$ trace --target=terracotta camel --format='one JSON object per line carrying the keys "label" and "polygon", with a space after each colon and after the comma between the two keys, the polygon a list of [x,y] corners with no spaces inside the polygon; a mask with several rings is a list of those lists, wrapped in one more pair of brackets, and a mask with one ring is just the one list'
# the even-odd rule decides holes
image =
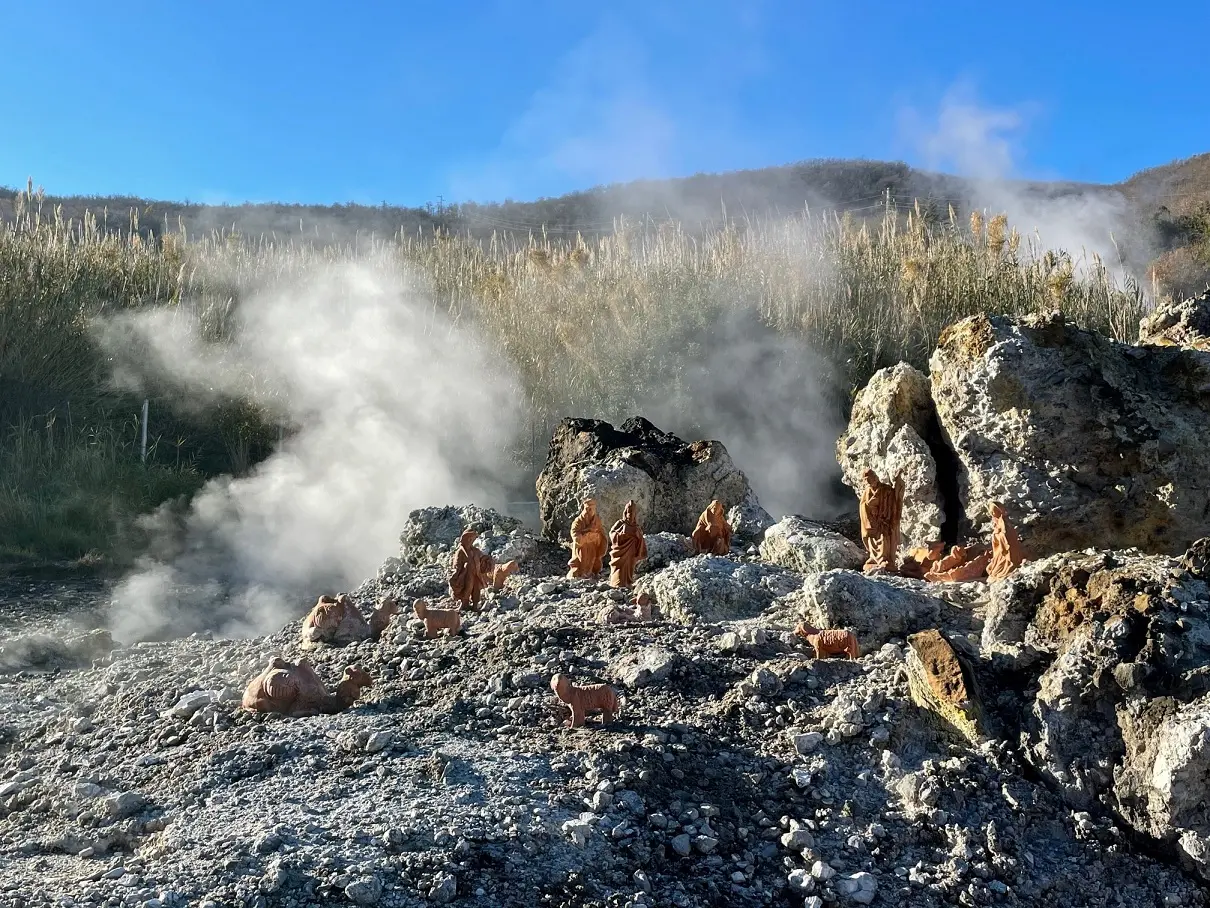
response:
{"label": "terracotta camel", "polygon": [[607,725],[619,710],[619,699],[608,684],[575,685],[567,674],[556,674],[551,680],[550,685],[558,699],[570,707],[571,717],[565,724],[572,728],[583,726],[587,713],[602,712],[601,725]]}
{"label": "terracotta camel", "polygon": [[323,594],[303,621],[301,635],[303,649],[313,648],[321,643],[336,646],[342,646],[358,641],[379,638],[399,609],[397,601],[391,596],[383,597],[374,608],[368,621],[362,615],[357,606],[348,595],[343,593],[334,597]]}
{"label": "terracotta camel", "polygon": [[461,608],[434,608],[424,599],[416,599],[413,608],[417,617],[424,621],[426,633],[426,639],[432,639],[445,631],[449,637],[459,633],[461,626]]}
{"label": "terracotta camel", "polygon": [[813,647],[818,659],[844,654],[854,660],[859,658],[859,644],[853,631],[842,629],[818,629],[802,621],[796,627],[794,633]]}
{"label": "terracotta camel", "polygon": [[267,668],[249,682],[242,699],[242,708],[253,711],[278,713],[292,717],[299,717],[337,713],[352,706],[358,698],[362,689],[372,686],[372,677],[358,665],[346,668],[334,694],[329,692],[308,661],[304,658],[295,664],[276,656]]}

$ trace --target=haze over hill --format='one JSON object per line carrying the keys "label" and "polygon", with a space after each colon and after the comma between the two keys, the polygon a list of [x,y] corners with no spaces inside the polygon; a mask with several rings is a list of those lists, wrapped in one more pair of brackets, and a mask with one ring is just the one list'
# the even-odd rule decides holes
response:
{"label": "haze over hill", "polygon": [[[1198,258],[1184,249],[1204,239],[1197,217],[1210,205],[1210,153],[1144,170],[1117,184],[970,178],[915,168],[901,162],[823,159],[757,169],[604,185],[551,198],[446,204],[442,200],[422,207],[354,204],[304,205],[279,202],[219,206],[121,196],[44,196],[42,214],[78,220],[89,210],[110,229],[125,233],[133,226],[147,239],[182,227],[192,235],[223,229],[241,234],[323,243],[351,241],[358,235],[430,234],[439,229],[485,236],[498,232],[570,237],[611,232],[620,217],[638,225],[676,221],[691,233],[725,220],[738,221],[798,213],[804,209],[845,211],[857,216],[881,216],[888,203],[901,210],[911,209],[918,200],[942,217],[952,208],[961,219],[973,208],[1007,213],[1012,224],[1028,234],[1037,230],[1041,245],[1096,252],[1113,265],[1124,265],[1139,278],[1157,257],[1177,255],[1183,274],[1173,276],[1178,292],[1195,290],[1205,271],[1185,261]],[[12,219],[25,190],[0,189],[0,219]]]}

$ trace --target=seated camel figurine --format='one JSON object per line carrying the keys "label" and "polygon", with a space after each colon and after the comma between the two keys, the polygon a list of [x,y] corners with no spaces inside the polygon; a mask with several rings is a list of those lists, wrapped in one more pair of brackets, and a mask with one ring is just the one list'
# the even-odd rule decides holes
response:
{"label": "seated camel figurine", "polygon": [[551,678],[550,685],[558,699],[570,707],[572,717],[564,723],[569,727],[576,728],[583,725],[587,714],[591,712],[602,712],[601,725],[607,725],[618,711],[619,703],[618,696],[608,684],[574,685],[569,675],[560,673]]}
{"label": "seated camel figurine", "polygon": [[813,647],[817,660],[845,653],[852,660],[859,658],[859,646],[855,635],[852,631],[844,629],[818,629],[802,621],[796,627],[794,633]]}
{"label": "seated camel figurine", "polygon": [[931,582],[968,582],[983,578],[992,554],[986,551],[975,553],[970,546],[954,545],[948,554],[935,564],[924,576],[925,580]]}
{"label": "seated camel figurine", "polygon": [[342,646],[358,641],[370,639],[377,640],[400,609],[397,601],[391,596],[383,597],[374,609],[368,623],[348,594],[333,596],[321,595],[316,604],[304,619],[301,632],[303,649],[311,649],[322,643],[333,646]]}
{"label": "seated camel figurine", "polygon": [[494,565],[490,575],[490,580],[493,590],[498,591],[502,589],[509,576],[517,572],[518,568],[518,561],[514,559],[499,565]]}
{"label": "seated camel figurine", "polygon": [[635,595],[629,607],[616,603],[610,603],[602,609],[598,616],[600,623],[608,625],[613,624],[646,622],[652,619],[652,605],[650,596],[646,593],[640,593]]}
{"label": "seated camel figurine", "polygon": [[352,706],[358,698],[362,689],[372,686],[372,677],[358,665],[346,668],[334,694],[329,692],[306,658],[295,664],[276,656],[266,669],[249,682],[242,699],[242,708],[253,711],[278,713],[292,717],[299,717],[337,713]]}
{"label": "seated camel figurine", "polygon": [[426,639],[433,639],[444,631],[450,636],[458,634],[461,627],[461,608],[436,608],[431,606],[426,599],[416,599],[413,608],[417,617],[424,621]]}

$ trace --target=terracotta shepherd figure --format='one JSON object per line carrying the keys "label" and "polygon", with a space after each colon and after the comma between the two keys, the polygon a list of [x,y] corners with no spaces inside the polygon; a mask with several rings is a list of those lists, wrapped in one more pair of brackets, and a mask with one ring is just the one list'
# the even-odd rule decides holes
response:
{"label": "terracotta shepherd figure", "polygon": [[713,500],[699,518],[692,535],[696,554],[728,555],[731,550],[732,529],[727,521],[722,503],[718,500]]}
{"label": "terracotta shepherd figure", "polygon": [[609,544],[601,519],[597,512],[595,499],[587,498],[583,501],[582,509],[571,525],[572,556],[568,563],[568,578],[578,578],[593,577],[600,573],[603,559]]}
{"label": "terracotta shepherd figure", "polygon": [[610,554],[610,566],[611,570],[610,583],[612,587],[630,587],[633,583],[637,562],[647,558],[647,548],[643,532],[637,521],[635,505],[633,501],[629,501],[625,507],[623,517],[611,527],[609,537],[611,545]]}
{"label": "terracotta shepherd figure", "polygon": [[1001,580],[1007,577],[1025,561],[1022,545],[1018,533],[1009,522],[1004,508],[997,502],[989,502],[989,513],[992,519],[992,550],[991,559],[987,569],[988,580]]}
{"label": "terracotta shepherd figure", "polygon": [[881,482],[874,470],[868,469],[862,474],[867,486],[860,495],[859,506],[862,540],[869,555],[863,570],[868,573],[878,570],[894,573],[897,569],[897,553],[900,542],[900,530],[904,485],[901,477],[895,477],[894,486]]}
{"label": "terracotta shepherd figure", "polygon": [[449,582],[450,596],[464,607],[481,604],[484,589],[491,583],[494,566],[493,558],[473,545],[479,534],[474,529],[467,529],[462,534],[455,552]]}

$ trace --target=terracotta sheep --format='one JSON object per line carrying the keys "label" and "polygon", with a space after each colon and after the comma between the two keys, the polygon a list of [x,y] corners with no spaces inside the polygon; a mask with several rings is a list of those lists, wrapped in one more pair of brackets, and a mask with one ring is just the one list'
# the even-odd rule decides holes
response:
{"label": "terracotta sheep", "polygon": [[437,608],[430,606],[426,599],[417,599],[412,606],[417,617],[424,621],[426,633],[426,639],[436,638],[443,630],[450,636],[458,634],[461,627],[461,610],[457,608]]}
{"label": "terracotta sheep", "polygon": [[568,705],[571,711],[571,717],[565,724],[572,728],[583,726],[587,713],[602,712],[601,724],[606,725],[613,719],[619,708],[619,699],[608,684],[575,685],[567,674],[556,674],[551,680],[550,686],[560,701]]}
{"label": "terracotta sheep", "polygon": [[650,621],[652,617],[652,608],[650,595],[641,592],[634,597],[630,607],[615,603],[611,603],[603,608],[598,616],[599,621],[604,624],[636,623]]}
{"label": "terracotta sheep", "polygon": [[827,658],[834,655],[847,654],[850,659],[857,659],[859,655],[859,647],[855,634],[851,631],[843,629],[817,629],[803,621],[795,627],[795,635],[809,643],[816,653],[816,658]]}

